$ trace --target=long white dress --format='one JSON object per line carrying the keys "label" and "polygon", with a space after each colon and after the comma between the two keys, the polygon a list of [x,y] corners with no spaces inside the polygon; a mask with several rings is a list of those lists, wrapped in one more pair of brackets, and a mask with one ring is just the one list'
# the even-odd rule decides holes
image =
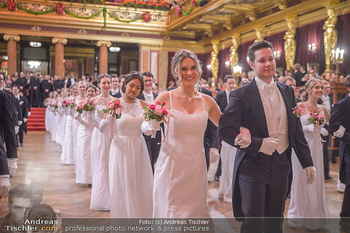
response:
{"label": "long white dress", "polygon": [[90,147],[92,134],[93,132],[94,126],[92,122],[93,121],[92,116],[93,112],[89,111],[89,112],[84,111],[80,116],[81,120],[80,121],[80,125],[78,126],[77,139],[77,150],[76,173],[76,183],[85,184],[92,184],[91,167],[91,149]]}
{"label": "long white dress", "polygon": [[[326,200],[324,182],[324,176],[323,153],[320,131],[323,125],[314,128],[316,129],[312,132],[303,130],[310,149],[313,162],[317,172],[316,174],[317,178],[313,184],[309,185],[307,183],[305,171],[300,164],[294,151],[293,150],[292,157],[293,179],[291,187],[290,200],[289,208],[287,213],[288,223],[290,226],[298,228],[306,228],[310,230],[315,230],[320,229],[330,222],[324,218],[330,217]],[[311,124],[308,122],[309,114],[307,111],[307,114],[300,117],[300,120],[303,126],[307,126]]]}
{"label": "long white dress", "polygon": [[[110,208],[109,176],[109,156],[110,148],[112,137],[107,133],[103,133],[96,127],[93,130],[90,147],[91,149],[91,163],[92,185],[91,194],[90,209],[97,210],[109,210]],[[97,105],[95,111],[94,118],[97,122],[97,126],[100,122],[104,115],[102,110],[107,107],[103,105]]]}
{"label": "long white dress", "polygon": [[111,124],[116,124],[116,130],[110,150],[109,179],[111,204],[110,209],[112,218],[134,218],[138,217],[145,218],[152,218],[152,201],[153,179],[151,164],[149,159],[148,150],[141,129],[141,125],[144,119],[143,114],[143,109],[138,99],[135,103],[127,103],[120,97],[120,103],[123,108],[122,117]]}
{"label": "long white dress", "polygon": [[208,119],[208,113],[205,108],[204,101],[202,95],[203,109],[204,110],[190,114],[173,109],[172,104],[171,92],[169,92],[171,112],[175,117],[170,117],[169,128],[169,132],[167,126],[165,127],[166,139],[162,144],[157,162],[155,167],[154,178],[153,203],[153,217],[160,218],[173,218],[210,217],[209,210],[207,204],[207,173],[205,155],[203,141]]}
{"label": "long white dress", "polygon": [[236,156],[237,148],[234,147],[223,141],[222,140],[221,150],[220,154],[222,163],[222,173],[220,179],[219,194],[219,198],[224,198],[222,199],[226,202],[232,202],[232,184],[234,165],[235,158]]}
{"label": "long white dress", "polygon": [[74,147],[76,146],[73,142],[73,123],[74,119],[71,114],[68,114],[66,118],[64,134],[64,139],[62,145],[62,151],[61,155],[60,160],[63,164],[74,164]]}

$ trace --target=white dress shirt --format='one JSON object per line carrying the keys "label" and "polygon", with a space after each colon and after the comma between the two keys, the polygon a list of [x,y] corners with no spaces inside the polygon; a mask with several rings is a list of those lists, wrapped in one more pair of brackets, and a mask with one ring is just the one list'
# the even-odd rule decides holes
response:
{"label": "white dress shirt", "polygon": [[143,90],[143,94],[146,102],[150,104],[152,104],[154,101],[154,97],[152,92],[149,94],[144,91]]}
{"label": "white dress shirt", "polygon": [[286,109],[282,94],[280,92],[277,86],[277,83],[272,79],[270,85],[255,76],[256,85],[257,84],[260,95],[264,109],[269,137],[278,138],[278,143],[276,149],[279,154],[283,153],[287,149],[289,145],[288,134],[288,122]]}

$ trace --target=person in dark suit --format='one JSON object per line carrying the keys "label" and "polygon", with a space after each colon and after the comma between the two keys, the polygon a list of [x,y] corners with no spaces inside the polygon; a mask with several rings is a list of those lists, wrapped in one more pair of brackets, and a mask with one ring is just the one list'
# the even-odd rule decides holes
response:
{"label": "person in dark suit", "polygon": [[30,77],[30,81],[29,86],[30,84],[30,103],[31,107],[39,107],[41,106],[40,101],[40,81],[36,74],[37,73],[33,73],[33,76]]}
{"label": "person in dark suit", "polygon": [[111,76],[111,86],[110,95],[114,97],[120,92],[119,85],[119,79],[117,75],[115,74]]}
{"label": "person in dark suit", "polygon": [[253,43],[249,48],[248,53],[250,66],[256,75],[251,82],[230,93],[229,102],[220,120],[218,132],[219,138],[229,144],[238,148],[235,161],[232,187],[233,189],[232,203],[235,218],[239,221],[243,221],[240,232],[247,233],[277,233],[282,232],[282,225],[285,203],[289,184],[288,179],[291,168],[291,149],[293,147],[302,166],[306,172],[308,184],[312,184],[316,176],[316,171],[314,167],[309,148],[303,132],[300,120],[292,112],[292,108],[296,106],[294,92],[292,88],[280,82],[274,82],[273,75],[276,68],[276,62],[273,54],[274,50],[272,44],[265,40]]}
{"label": "person in dark suit", "polygon": [[[15,134],[14,129],[15,127],[13,123],[12,115],[13,109],[11,101],[8,96],[4,91],[0,90],[0,113],[1,111],[0,118],[0,152],[0,198],[7,195],[10,187],[10,183],[9,179],[10,177],[10,173],[8,163],[12,166],[17,166],[17,152]],[[6,142],[6,150],[5,152],[4,142]]]}
{"label": "person in dark suit", "polygon": [[45,79],[41,82],[41,86],[40,90],[41,88],[42,101],[46,101],[44,100],[49,97],[49,92],[50,92],[52,88],[50,79],[50,75],[45,75]]}
{"label": "person in dark suit", "polygon": [[53,90],[56,90],[59,94],[61,91],[61,90],[64,86],[63,80],[60,79],[60,75],[55,75],[54,78]]}
{"label": "person in dark suit", "polygon": [[62,79],[63,83],[63,87],[69,89],[72,84],[71,78],[69,78],[68,74],[65,74],[63,81]]}
{"label": "person in dark suit", "polygon": [[341,182],[346,185],[345,188],[344,197],[340,214],[341,220],[341,225],[346,231],[344,232],[349,232],[350,228],[350,224],[349,220],[350,214],[350,123],[349,119],[350,111],[350,74],[345,79],[344,83],[349,93],[348,96],[335,103],[333,107],[333,111],[330,119],[329,126],[329,133],[339,139],[340,139],[339,152],[339,177]]}
{"label": "person in dark suit", "polygon": [[23,94],[23,96],[26,96],[26,90],[28,85],[27,80],[25,76],[24,72],[20,72],[20,76],[15,82],[15,83],[20,90]]}
{"label": "person in dark suit", "polygon": [[305,81],[302,81],[302,79],[304,76],[304,75],[300,70],[300,65],[299,63],[295,63],[293,68],[294,68],[293,78],[296,80],[296,86],[299,87],[304,85],[305,83]]}
{"label": "person in dark suit", "polygon": [[[329,175],[329,158],[328,149],[330,138],[328,131],[329,126],[327,122],[321,130],[321,135],[323,142],[323,148],[324,168],[324,174],[325,180],[331,180],[334,178]],[[322,80],[322,83],[324,87],[323,99],[319,99],[318,104],[323,104],[325,107],[329,115],[331,115],[332,111],[333,97],[330,93],[330,85],[328,81],[326,80]]]}
{"label": "person in dark suit", "polygon": [[[142,74],[144,81],[144,88],[143,92],[141,92],[137,98],[145,101],[150,104],[153,104],[157,96],[157,94],[153,93],[153,85],[155,81],[152,73],[148,71],[147,71],[143,73]],[[156,136],[157,137],[153,138],[144,134],[143,135],[145,139],[147,146],[152,167],[152,171],[154,172],[154,166],[158,158],[160,149],[161,141],[161,132],[157,130]]]}
{"label": "person in dark suit", "polygon": [[[219,106],[221,112],[225,112],[224,111],[228,103],[229,98],[229,94],[235,87],[235,77],[231,75],[226,75],[224,79],[224,84],[226,84],[226,89],[223,91],[218,93],[215,99],[217,103]],[[219,178],[221,175],[222,162],[220,157],[220,159],[215,177],[216,180],[219,180]]]}
{"label": "person in dark suit", "polygon": [[12,92],[17,100],[19,104],[20,110],[19,114],[21,114],[21,117],[18,119],[22,118],[23,120],[22,124],[19,126],[19,130],[18,134],[19,138],[19,145],[22,146],[23,146],[23,138],[24,126],[27,121],[28,116],[27,107],[27,103],[24,97],[19,94],[19,90],[17,86],[15,84],[12,88]]}

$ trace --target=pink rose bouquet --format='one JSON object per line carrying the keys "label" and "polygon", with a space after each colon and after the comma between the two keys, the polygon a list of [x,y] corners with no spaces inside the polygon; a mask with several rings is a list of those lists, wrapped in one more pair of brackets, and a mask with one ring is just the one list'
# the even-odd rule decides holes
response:
{"label": "pink rose bouquet", "polygon": [[308,119],[308,122],[311,124],[315,124],[313,125],[317,126],[321,125],[325,123],[325,118],[320,112],[316,111],[315,111],[311,113],[310,114],[310,115]]}
{"label": "pink rose bouquet", "polygon": [[120,104],[114,102],[110,102],[107,107],[107,109],[103,109],[103,112],[106,113],[107,113],[113,116],[114,118],[119,119],[121,117],[122,113],[122,108]]}
{"label": "pink rose bouquet", "polygon": [[[164,108],[165,104],[165,102],[161,103],[160,102],[156,102],[156,105],[152,104],[148,106],[144,107],[144,112],[143,114],[145,118],[145,120],[152,122],[156,122],[160,123],[163,122],[167,123],[168,118],[169,114],[166,108]],[[156,133],[157,132],[153,132],[152,134],[152,138],[154,138]]]}
{"label": "pink rose bouquet", "polygon": [[80,113],[79,114],[83,113],[84,109],[83,111],[83,105],[78,105],[76,108],[76,112]]}
{"label": "pink rose bouquet", "polygon": [[296,106],[291,110],[293,110],[293,114],[297,117],[299,118],[303,110],[300,106]]}

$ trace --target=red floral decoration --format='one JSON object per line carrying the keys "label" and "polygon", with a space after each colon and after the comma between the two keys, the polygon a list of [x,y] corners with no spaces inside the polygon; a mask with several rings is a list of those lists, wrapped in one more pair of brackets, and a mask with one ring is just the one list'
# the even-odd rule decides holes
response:
{"label": "red floral decoration", "polygon": [[7,0],[6,5],[7,9],[10,11],[16,11],[17,9],[17,4],[15,0]]}
{"label": "red floral decoration", "polygon": [[183,16],[182,15],[182,11],[180,6],[178,5],[176,5],[175,10],[176,15],[179,17]]}
{"label": "red floral decoration", "polygon": [[55,8],[56,14],[61,15],[63,15],[65,12],[65,6],[61,3],[57,3]]}
{"label": "red floral decoration", "polygon": [[143,12],[142,17],[143,22],[147,22],[146,23],[150,21],[151,20],[151,16],[149,12]]}
{"label": "red floral decoration", "polygon": [[192,0],[192,4],[194,7],[198,7],[199,6],[197,2],[197,0]]}

